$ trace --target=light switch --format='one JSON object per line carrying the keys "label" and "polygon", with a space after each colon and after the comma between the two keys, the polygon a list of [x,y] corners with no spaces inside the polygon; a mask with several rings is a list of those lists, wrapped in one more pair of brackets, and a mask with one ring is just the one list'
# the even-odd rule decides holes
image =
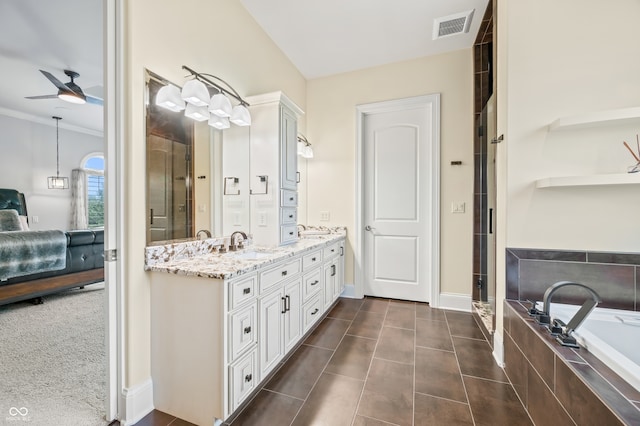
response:
{"label": "light switch", "polygon": [[463,202],[452,202],[451,207],[451,212],[454,213],[465,213],[465,203]]}
{"label": "light switch", "polygon": [[266,227],[267,225],[267,213],[264,211],[259,211],[258,214],[258,226]]}

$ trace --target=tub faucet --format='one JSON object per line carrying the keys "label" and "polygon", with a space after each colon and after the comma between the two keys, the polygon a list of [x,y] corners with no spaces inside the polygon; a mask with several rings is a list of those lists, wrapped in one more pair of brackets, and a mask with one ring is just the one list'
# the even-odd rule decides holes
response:
{"label": "tub faucet", "polygon": [[201,233],[204,233],[206,236],[206,238],[210,238],[212,237],[211,232],[205,229],[204,229],[197,231],[196,237],[197,239],[201,239],[200,238]]}
{"label": "tub faucet", "polygon": [[[231,234],[230,241],[229,250],[231,251],[235,251],[244,247],[242,243],[248,239],[247,234],[241,231],[236,231]],[[237,238],[237,236],[242,236],[242,240],[238,242],[236,242]]]}
{"label": "tub faucet", "polygon": [[[551,333],[557,336],[556,340],[564,346],[578,347],[575,339],[571,335],[576,328],[581,324],[601,300],[598,294],[591,288],[583,284],[567,281],[562,281],[554,284],[545,291],[543,298],[543,310],[539,318],[539,323],[545,323],[544,320],[547,319],[546,324],[549,324],[549,329]],[[551,300],[556,291],[569,286],[573,286],[585,289],[591,295],[591,299],[587,299],[576,313],[567,324],[557,318],[550,322],[550,308]]]}

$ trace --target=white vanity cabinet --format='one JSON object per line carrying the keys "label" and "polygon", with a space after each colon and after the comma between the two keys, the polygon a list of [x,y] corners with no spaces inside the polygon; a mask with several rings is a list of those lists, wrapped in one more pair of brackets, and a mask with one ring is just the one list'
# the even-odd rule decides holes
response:
{"label": "white vanity cabinet", "polygon": [[[218,279],[175,273],[152,272],[151,299],[151,369],[153,383],[155,408],[198,425],[212,425],[216,419],[225,420],[264,383],[286,355],[295,348],[337,299],[343,287],[343,256],[344,238],[327,244],[319,243],[316,248],[308,248],[230,279]],[[208,261],[201,264],[207,267]]]}
{"label": "white vanity cabinet", "polygon": [[298,203],[297,186],[297,120],[304,112],[280,91],[246,98],[252,117],[250,137],[251,210],[251,232],[256,243],[263,245],[282,245],[297,242],[297,207]]}

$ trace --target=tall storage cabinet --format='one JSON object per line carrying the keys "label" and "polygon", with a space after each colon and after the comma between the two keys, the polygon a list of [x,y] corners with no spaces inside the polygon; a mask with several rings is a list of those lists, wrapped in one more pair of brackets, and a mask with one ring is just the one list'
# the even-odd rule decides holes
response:
{"label": "tall storage cabinet", "polygon": [[251,230],[255,243],[263,245],[285,245],[297,241],[297,207],[298,203],[297,184],[297,120],[304,112],[282,92],[274,92],[246,98],[252,118],[250,142],[251,198]]}

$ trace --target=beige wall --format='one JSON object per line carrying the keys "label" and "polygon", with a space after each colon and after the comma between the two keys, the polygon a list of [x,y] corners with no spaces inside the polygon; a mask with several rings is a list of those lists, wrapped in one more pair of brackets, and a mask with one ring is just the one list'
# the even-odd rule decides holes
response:
{"label": "beige wall", "polygon": [[126,2],[125,21],[126,54],[125,64],[127,132],[125,144],[127,148],[125,170],[126,187],[125,204],[125,233],[127,237],[123,247],[125,275],[124,289],[125,295],[125,387],[132,387],[146,380],[150,375],[150,274],[143,271],[143,256],[145,244],[145,176],[144,109],[143,100],[145,67],[178,84],[184,83],[185,73],[180,66],[186,65],[197,71],[214,74],[229,82],[243,96],[282,90],[304,109],[306,104],[306,82],[292,64],[263,32],[236,0],[197,0],[169,1],[136,0]]}
{"label": "beige wall", "polygon": [[[506,198],[506,217],[497,231],[504,229],[506,235],[498,249],[499,258],[505,247],[520,247],[638,252],[637,235],[637,213],[640,209],[637,185],[593,187],[535,189],[535,180],[546,177],[614,173],[624,173],[633,160],[622,144],[623,140],[632,141],[640,130],[638,122],[549,132],[547,126],[558,118],[604,110],[638,106],[640,102],[640,57],[638,53],[638,17],[640,13],[640,3],[636,0],[618,0],[615,6],[596,0],[509,2],[498,0],[498,134],[504,133],[506,141],[501,149],[506,161],[501,196]],[[504,286],[504,276],[500,276],[499,286]]]}
{"label": "beige wall", "polygon": [[[436,93],[441,93],[441,291],[469,295],[472,270],[473,135],[472,131],[473,119],[473,74],[471,49],[466,49],[450,53],[308,81],[306,117],[307,129],[306,135],[313,146],[315,157],[307,162],[307,203],[306,222],[310,224],[343,225],[348,226],[349,242],[346,260],[346,283],[354,283],[353,241],[355,220],[356,128],[356,105]],[[451,201],[464,201],[467,207],[466,214],[451,214]],[[320,222],[320,211],[330,211],[330,222]],[[450,166],[451,160],[462,160],[463,166]]]}

